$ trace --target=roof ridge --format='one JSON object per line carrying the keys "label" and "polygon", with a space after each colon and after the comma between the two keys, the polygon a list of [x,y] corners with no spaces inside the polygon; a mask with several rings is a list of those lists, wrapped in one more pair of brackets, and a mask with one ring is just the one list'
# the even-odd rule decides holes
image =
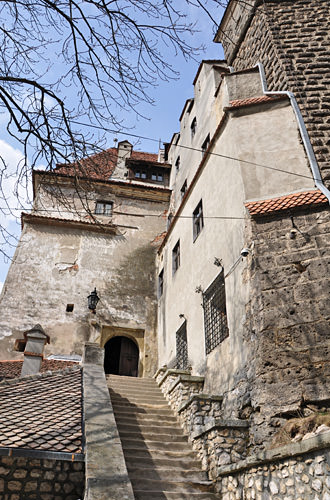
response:
{"label": "roof ridge", "polygon": [[27,375],[23,377],[9,378],[4,378],[4,379],[0,381],[0,386],[17,384],[18,381],[35,380],[36,380],[49,377],[54,375],[61,374],[67,374],[74,371],[80,371],[82,370],[82,366],[77,364],[77,366],[69,366],[65,368],[62,370],[48,370],[44,372],[39,372],[36,374]]}

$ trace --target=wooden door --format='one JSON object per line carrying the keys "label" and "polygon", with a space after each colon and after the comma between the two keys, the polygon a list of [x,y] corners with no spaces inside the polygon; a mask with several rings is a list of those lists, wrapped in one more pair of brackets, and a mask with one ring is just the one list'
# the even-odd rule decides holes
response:
{"label": "wooden door", "polygon": [[121,337],[121,344],[119,365],[119,369],[118,374],[120,375],[131,376],[138,377],[138,369],[139,353],[138,348],[135,343],[131,340],[125,337]]}

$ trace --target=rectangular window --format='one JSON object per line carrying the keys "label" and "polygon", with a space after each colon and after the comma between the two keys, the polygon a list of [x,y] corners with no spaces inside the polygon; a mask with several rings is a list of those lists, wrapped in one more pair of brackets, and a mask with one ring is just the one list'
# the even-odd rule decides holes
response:
{"label": "rectangular window", "polygon": [[198,204],[196,208],[193,213],[193,240],[195,241],[198,236],[203,228],[204,224],[203,219],[203,214],[202,199]]}
{"label": "rectangular window", "polygon": [[180,156],[178,156],[175,163],[176,169],[178,171],[180,167]]}
{"label": "rectangular window", "polygon": [[182,200],[187,190],[187,180],[185,180],[181,188],[180,192],[181,196],[181,200]]}
{"label": "rectangular window", "polygon": [[173,249],[172,254],[172,271],[174,275],[176,271],[177,271],[180,265],[180,240],[178,240],[178,241]]}
{"label": "rectangular window", "polygon": [[203,143],[201,147],[202,151],[202,155],[203,157],[208,148],[210,144],[210,136],[208,133],[208,135]]}
{"label": "rectangular window", "polygon": [[96,205],[95,210],[95,214],[100,215],[104,215],[111,216],[112,214],[113,203],[111,202],[97,202]]}
{"label": "rectangular window", "polygon": [[192,122],[191,125],[191,138],[193,138],[196,132],[197,125],[197,121],[196,117],[195,117]]}
{"label": "rectangular window", "polygon": [[226,338],[228,337],[229,333],[227,324],[226,307],[225,287],[224,276],[224,272],[223,269],[220,273],[209,287],[203,294],[204,323],[205,335],[205,345],[206,355],[208,354]]}
{"label": "rectangular window", "polygon": [[164,269],[161,269],[163,270],[159,273],[158,280],[158,295],[159,299],[163,294],[164,286]]}
{"label": "rectangular window", "polygon": [[184,370],[188,368],[188,356],[187,337],[186,320],[176,333],[176,368]]}

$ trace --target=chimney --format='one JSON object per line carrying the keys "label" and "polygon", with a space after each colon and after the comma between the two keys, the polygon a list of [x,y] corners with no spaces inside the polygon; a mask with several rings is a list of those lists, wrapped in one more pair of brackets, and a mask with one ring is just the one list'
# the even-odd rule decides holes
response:
{"label": "chimney", "polygon": [[122,141],[118,143],[118,150],[117,163],[116,167],[112,176],[115,179],[126,180],[127,176],[127,173],[126,160],[130,158],[131,157],[132,149],[133,149],[132,144],[127,141]]}
{"label": "chimney", "polygon": [[24,336],[26,340],[26,346],[24,352],[24,358],[22,370],[21,377],[25,376],[39,373],[41,365],[43,358],[43,353],[45,344],[50,342],[50,338],[44,331],[41,326],[42,325],[36,324],[32,329],[25,332]]}
{"label": "chimney", "polygon": [[159,148],[158,155],[158,162],[160,163],[164,163],[165,161],[165,149]]}

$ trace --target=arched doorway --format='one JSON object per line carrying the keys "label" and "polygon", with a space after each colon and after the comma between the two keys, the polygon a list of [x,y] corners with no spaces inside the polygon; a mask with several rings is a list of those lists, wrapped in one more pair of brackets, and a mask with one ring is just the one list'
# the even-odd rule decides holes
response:
{"label": "arched doorway", "polygon": [[133,341],[126,337],[122,336],[117,336],[110,339],[104,346],[105,351],[104,368],[106,374],[113,374],[138,377],[138,373],[139,351],[137,346]]}

